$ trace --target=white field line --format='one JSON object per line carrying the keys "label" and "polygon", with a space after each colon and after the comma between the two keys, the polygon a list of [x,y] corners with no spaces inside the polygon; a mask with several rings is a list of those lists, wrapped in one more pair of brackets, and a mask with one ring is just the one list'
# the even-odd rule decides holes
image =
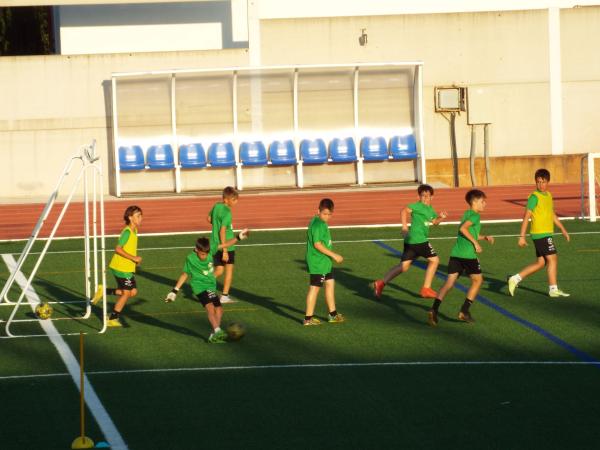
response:
{"label": "white field line", "polygon": [[[300,242],[265,243],[249,244],[236,244],[236,247],[260,247],[281,246],[306,245],[305,241]],[[332,240],[335,244],[372,242],[375,240],[385,242],[403,241],[403,238],[386,238],[382,239],[369,239],[347,240]],[[151,251],[174,250],[187,249],[192,250],[194,246],[191,245],[187,246],[156,247],[140,248],[137,251]],[[70,251],[48,251],[47,254],[65,254],[84,253],[84,250],[74,250]],[[600,231],[586,231],[584,232],[576,232],[568,233],[571,235],[587,235],[600,234]],[[447,240],[456,239],[456,235],[452,236],[434,237],[428,238],[431,240]],[[519,234],[508,234],[504,235],[494,235],[495,238],[510,238],[519,237]],[[42,252],[30,252],[31,255],[36,255]],[[561,233],[554,233],[554,235],[561,235]]]}
{"label": "white field line", "polygon": [[[127,446],[108,413],[102,404],[93,387],[89,381],[86,375],[84,375],[85,390],[86,396],[85,401],[111,448],[122,450],[127,450]],[[46,320],[40,320],[39,324],[57,350],[78,390],[81,390],[80,379],[80,366],[78,361],[62,337],[58,332],[52,321]],[[32,311],[35,311],[35,307],[42,302],[31,285],[25,294]],[[2,258],[8,267],[11,273],[15,271],[17,264],[12,255],[2,254]],[[26,286],[27,280],[23,273],[19,271],[15,279],[22,289]]]}
{"label": "white field line", "polygon": [[[208,367],[141,369],[98,371],[88,372],[88,375],[94,375],[152,374],[157,373],[190,372],[238,371],[247,370],[293,369],[328,368],[350,368],[373,367],[404,367],[427,366],[488,366],[511,365],[550,366],[594,365],[596,364],[583,361],[420,361],[406,362],[376,362],[354,363],[321,363],[265,365]],[[68,373],[54,373],[52,374],[0,376],[0,380],[13,380],[68,376]]]}
{"label": "white field line", "polygon": [[[348,229],[371,228],[386,228],[401,227],[402,223],[393,223],[391,224],[376,224],[342,225],[333,225],[328,228],[335,229]],[[139,233],[138,237],[151,236],[169,236],[195,234],[209,234],[212,232],[205,230],[189,230],[191,231],[146,233]],[[291,231],[306,230],[306,227],[281,227],[277,228],[251,228],[252,231]],[[481,221],[482,224],[510,223],[522,222],[522,218],[517,219],[506,219],[484,220]],[[29,238],[11,239],[0,239],[0,243],[6,243],[28,241]],[[85,236],[54,237],[53,240],[60,240],[83,239]],[[461,221],[447,221],[439,224],[438,226],[453,225],[458,225]],[[583,218],[579,216],[570,216],[568,217],[560,217],[560,220],[574,220]],[[119,237],[119,234],[104,235],[107,238],[114,238]],[[39,241],[44,241],[48,238],[38,238]],[[587,215],[584,219],[589,218]]]}

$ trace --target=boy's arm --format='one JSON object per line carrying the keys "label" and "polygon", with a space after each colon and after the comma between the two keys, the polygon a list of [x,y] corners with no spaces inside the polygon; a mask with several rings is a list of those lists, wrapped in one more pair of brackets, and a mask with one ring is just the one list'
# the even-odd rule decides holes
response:
{"label": "boy's arm", "polygon": [[175,301],[177,294],[179,291],[182,285],[184,284],[188,277],[187,273],[183,272],[178,279],[175,286],[171,291],[171,292],[167,294],[166,298],[163,300],[167,303],[169,303]]}
{"label": "boy's arm", "polygon": [[410,208],[406,207],[401,211],[402,231],[403,235],[405,236],[407,235],[409,231],[408,224],[408,214],[412,214],[412,210]]}
{"label": "boy's arm", "polygon": [[565,227],[564,226],[555,214],[554,215],[553,220],[555,225],[561,230],[561,232],[567,241],[568,242],[570,242],[570,237]]}
{"label": "boy's arm", "polygon": [[234,244],[227,245],[223,245],[226,243],[226,227],[222,225],[219,231],[219,241],[220,243],[218,247],[220,250],[221,248],[223,253],[222,258],[223,262],[227,262],[229,259],[227,247],[228,247]]}
{"label": "boy's arm", "polygon": [[246,229],[244,229],[239,232],[237,236],[224,242],[224,243],[218,245],[218,250],[223,250],[224,254],[227,250],[227,247],[234,245],[238,242],[245,239],[249,236],[250,232],[250,230]]}
{"label": "boy's arm", "polygon": [[475,249],[476,253],[480,253],[482,252],[482,248],[481,247],[477,241],[472,235],[469,230],[469,227],[474,224],[470,220],[466,220],[460,227],[459,230],[464,237],[472,243]]}
{"label": "boy's arm", "polygon": [[495,239],[493,236],[489,235],[479,235],[478,239],[479,241],[484,240],[489,242],[494,245]]}
{"label": "boy's arm", "polygon": [[527,209],[526,209],[521,226],[520,231],[518,242],[519,247],[523,247],[527,246],[526,238],[525,238],[528,225],[532,214],[531,210]]}
{"label": "boy's arm", "polygon": [[117,245],[115,248],[115,253],[126,259],[130,260],[139,265],[142,261],[142,259],[140,256],[136,256],[132,255],[125,251],[121,245]]}
{"label": "boy's arm", "polygon": [[432,221],[433,225],[438,225],[444,220],[447,218],[447,212],[445,211],[443,211]]}
{"label": "boy's arm", "polygon": [[343,257],[340,255],[332,251],[327,248],[319,241],[314,244],[314,247],[320,252],[333,259],[336,263],[340,263],[343,262]]}

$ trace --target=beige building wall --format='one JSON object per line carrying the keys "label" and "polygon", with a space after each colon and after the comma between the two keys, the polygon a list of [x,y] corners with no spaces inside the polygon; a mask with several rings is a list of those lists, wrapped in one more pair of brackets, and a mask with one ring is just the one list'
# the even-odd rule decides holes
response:
{"label": "beige building wall", "polygon": [[[45,200],[53,190],[67,159],[80,146],[96,139],[98,149],[103,161],[105,173],[113,175],[112,156],[107,153],[112,147],[112,132],[110,106],[110,79],[113,72],[148,70],[160,70],[176,68],[218,67],[247,64],[247,50],[218,50],[220,51],[66,56],[2,57],[0,61],[0,84],[1,88],[0,117],[0,201]],[[106,176],[105,188],[108,193],[110,177]]]}

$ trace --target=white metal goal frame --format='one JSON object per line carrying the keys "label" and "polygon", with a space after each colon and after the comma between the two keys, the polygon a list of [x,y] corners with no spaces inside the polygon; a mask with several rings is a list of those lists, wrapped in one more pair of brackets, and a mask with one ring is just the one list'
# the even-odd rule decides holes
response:
{"label": "white metal goal frame", "polygon": [[[52,321],[60,320],[87,319],[91,318],[91,298],[101,284],[103,288],[102,309],[102,326],[98,333],[104,333],[106,329],[106,274],[103,179],[100,158],[96,155],[95,140],[89,145],[81,147],[68,160],[54,190],[50,196],[14,268],[10,269],[10,274],[0,294],[0,306],[13,308],[7,320],[0,319],[0,324],[4,326],[5,335],[0,338],[31,337],[49,336],[47,334],[17,334],[10,329],[14,323],[35,322],[43,319],[15,318],[26,297],[29,305],[33,311],[40,303],[27,296],[38,270],[79,186],[83,183],[84,225],[84,256],[85,300],[65,301],[58,300],[46,302],[50,304],[87,303],[84,314],[76,317],[63,317],[44,319]],[[56,221],[44,245],[24,286],[19,286],[17,276],[30,255],[34,244],[38,240],[39,234],[55,204],[61,190],[67,181],[72,181],[72,185]],[[19,298],[13,301],[9,297],[9,292],[16,282],[21,291]],[[78,333],[63,333],[57,332],[58,335],[69,335]],[[77,162],[82,164],[76,172]]]}
{"label": "white metal goal frame", "polygon": [[[596,200],[596,186],[597,180],[595,172],[595,160],[600,158],[600,153],[588,153],[581,158],[581,219],[588,217],[591,222],[596,222],[598,210]],[[587,185],[588,207],[586,211],[586,204],[585,200],[586,194],[586,183]],[[585,164],[587,160],[587,172],[585,169]]]}

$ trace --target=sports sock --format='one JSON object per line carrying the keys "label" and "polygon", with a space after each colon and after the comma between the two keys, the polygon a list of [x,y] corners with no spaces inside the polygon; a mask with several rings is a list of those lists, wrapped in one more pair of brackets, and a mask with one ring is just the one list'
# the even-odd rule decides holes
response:
{"label": "sports sock", "polygon": [[228,293],[222,292],[222,295],[220,296],[224,297],[228,297],[230,295]]}
{"label": "sports sock", "polygon": [[109,317],[109,320],[119,319],[120,315],[120,312],[114,311],[113,311]]}
{"label": "sports sock", "polygon": [[118,289],[114,288],[107,288],[106,290],[106,294],[109,295],[116,295],[116,290]]}
{"label": "sports sock", "polygon": [[337,314],[337,310],[334,310],[330,312],[329,311],[329,315],[333,317],[337,316],[338,312]]}
{"label": "sports sock", "polygon": [[308,316],[309,315],[305,316],[305,320],[307,321],[311,320],[313,316],[312,315]]}
{"label": "sports sock", "polygon": [[221,331],[221,328],[220,327],[216,327],[214,330],[215,333],[217,333]]}
{"label": "sports sock", "polygon": [[469,311],[470,306],[472,305],[473,301],[466,298],[461,308],[461,312],[466,313],[470,312]]}
{"label": "sports sock", "polygon": [[558,290],[558,286],[556,285],[549,285],[549,290],[550,292]]}
{"label": "sports sock", "polygon": [[520,283],[522,280],[521,276],[518,273],[512,276],[512,278],[518,283]]}
{"label": "sports sock", "polygon": [[434,311],[438,312],[440,306],[442,302],[443,301],[437,298],[436,298],[433,303],[432,308]]}

